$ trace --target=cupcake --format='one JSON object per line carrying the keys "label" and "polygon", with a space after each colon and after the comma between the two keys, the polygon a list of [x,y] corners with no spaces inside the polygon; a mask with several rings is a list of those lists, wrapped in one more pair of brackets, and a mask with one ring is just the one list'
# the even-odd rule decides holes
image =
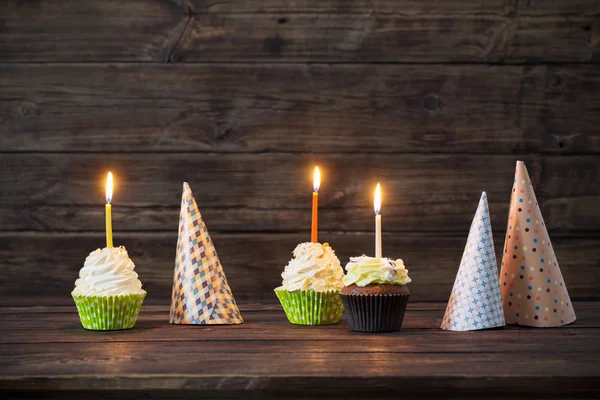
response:
{"label": "cupcake", "polygon": [[293,252],[293,257],[282,274],[283,281],[282,285],[274,290],[280,301],[290,323],[302,325],[320,325],[335,324],[339,322],[343,309],[339,293],[343,285],[342,281],[344,274],[340,262],[332,248],[326,243],[322,244],[318,243],[309,242],[299,244]]}
{"label": "cupcake", "polygon": [[144,298],[146,294],[136,272],[134,271],[135,265],[129,257],[126,248],[122,247],[98,249],[89,254],[79,275],[72,293],[83,327],[90,330],[115,330],[128,329],[134,326]]}
{"label": "cupcake", "polygon": [[405,310],[410,294],[406,285],[411,281],[402,259],[394,260],[386,258],[377,258],[369,257],[364,256],[351,258],[346,267],[347,273],[343,280],[344,287],[341,291],[341,296],[351,330],[359,332],[388,332],[400,330],[402,324]]}

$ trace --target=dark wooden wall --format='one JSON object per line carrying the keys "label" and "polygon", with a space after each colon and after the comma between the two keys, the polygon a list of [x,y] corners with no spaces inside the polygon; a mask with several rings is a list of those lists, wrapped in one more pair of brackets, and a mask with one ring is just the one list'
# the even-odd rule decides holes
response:
{"label": "dark wooden wall", "polygon": [[481,190],[488,191],[498,254],[502,246],[515,160],[526,160],[572,298],[600,298],[600,1],[588,0],[523,1],[507,0],[241,0],[237,1],[115,0],[3,0],[0,7],[0,304],[71,304],[69,293],[86,254],[104,244],[103,181],[108,168],[115,172],[114,226],[116,243],[126,245],[153,304],[169,304],[182,181],[191,184],[238,301],[275,301],[272,291],[297,242],[309,240],[312,167],[318,163],[324,172],[321,196],[321,240],[331,242],[344,264],[349,256],[373,252],[372,190],[377,180],[384,186],[384,253],[403,258],[411,271],[414,300],[447,300]]}

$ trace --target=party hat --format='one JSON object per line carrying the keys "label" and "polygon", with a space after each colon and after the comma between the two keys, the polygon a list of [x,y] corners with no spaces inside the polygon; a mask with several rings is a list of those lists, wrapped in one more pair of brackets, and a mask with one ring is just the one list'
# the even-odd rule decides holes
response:
{"label": "party hat", "polygon": [[465,248],[441,327],[442,329],[456,331],[465,331],[499,327],[505,325],[498,275],[490,218],[486,193],[484,191],[481,196],[477,210],[473,219]]}
{"label": "party hat", "polygon": [[230,289],[216,251],[200,213],[189,185],[184,181],[179,226],[179,232],[174,272],[170,317],[170,322],[176,324],[242,324],[243,320]]}
{"label": "party hat", "polygon": [[521,161],[517,161],[514,183],[510,203],[509,215],[500,277],[502,282],[501,288],[506,320],[509,323],[539,327],[554,327],[572,323],[576,318],[542,215],[525,164]]}

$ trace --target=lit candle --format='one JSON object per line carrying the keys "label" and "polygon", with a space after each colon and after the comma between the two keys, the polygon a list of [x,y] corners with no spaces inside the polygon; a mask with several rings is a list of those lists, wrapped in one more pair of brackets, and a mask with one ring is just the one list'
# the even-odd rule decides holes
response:
{"label": "lit candle", "polygon": [[108,248],[113,248],[112,227],[112,215],[111,206],[113,187],[113,177],[111,172],[108,172],[107,180],[106,185],[106,244]]}
{"label": "lit candle", "polygon": [[375,194],[374,202],[375,222],[375,227],[376,231],[375,238],[375,258],[382,258],[382,252],[381,229],[381,213],[380,215],[381,207],[381,193],[380,184],[378,183],[376,187]]}
{"label": "lit candle", "polygon": [[320,186],[320,172],[317,166],[314,171],[313,182],[313,192],[312,215],[311,242],[318,243],[318,193]]}

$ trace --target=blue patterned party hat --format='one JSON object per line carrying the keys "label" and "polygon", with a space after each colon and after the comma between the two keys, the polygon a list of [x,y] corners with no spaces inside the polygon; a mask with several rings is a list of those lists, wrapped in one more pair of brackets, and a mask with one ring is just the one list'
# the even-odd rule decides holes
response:
{"label": "blue patterned party hat", "polygon": [[218,256],[196,203],[189,185],[184,182],[183,189],[174,275],[170,315],[170,322],[174,324],[242,324],[243,320],[230,289]]}
{"label": "blue patterned party hat", "polygon": [[486,192],[483,192],[473,220],[461,262],[442,323],[441,328],[445,330],[464,331],[484,329],[498,327],[505,325],[492,232]]}

